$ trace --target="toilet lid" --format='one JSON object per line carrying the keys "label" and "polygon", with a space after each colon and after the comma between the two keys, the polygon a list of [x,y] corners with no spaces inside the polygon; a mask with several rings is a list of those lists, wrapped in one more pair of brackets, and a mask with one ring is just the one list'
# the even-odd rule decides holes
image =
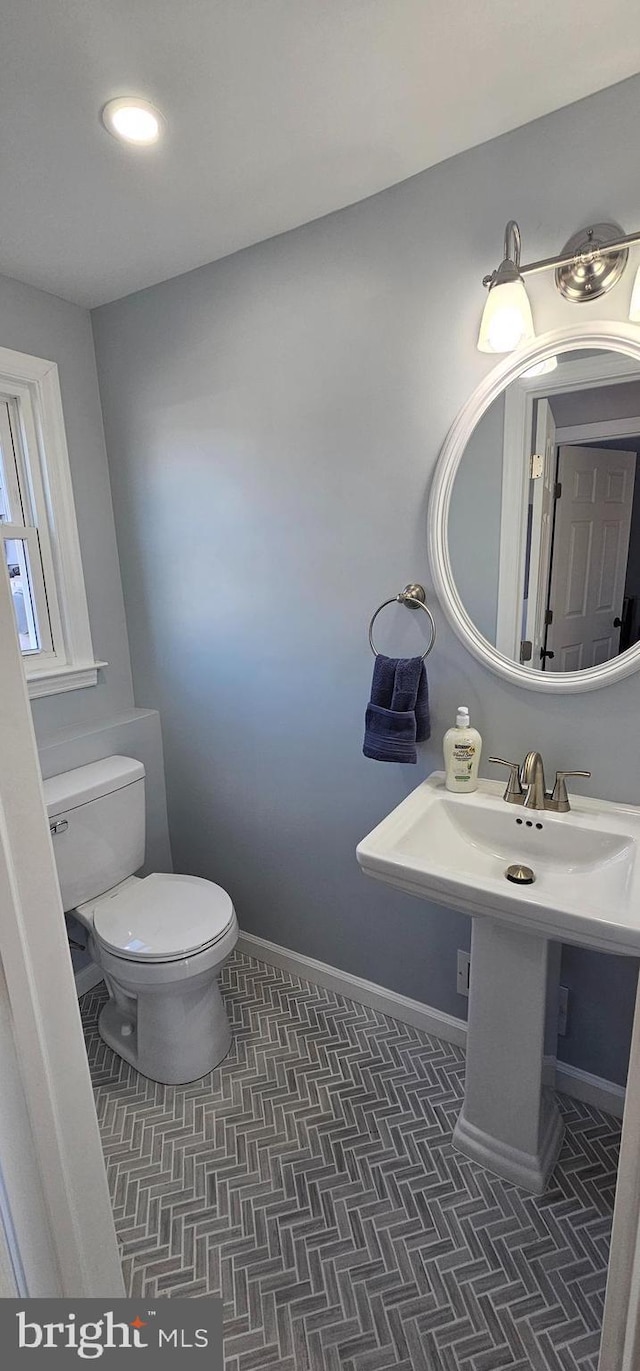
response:
{"label": "toilet lid", "polygon": [[173,960],[202,950],[216,941],[225,933],[233,919],[234,912],[232,902],[227,892],[212,882],[192,876],[166,875],[157,873],[132,883],[97,901],[92,909],[94,929],[101,943],[119,955],[135,960]]}

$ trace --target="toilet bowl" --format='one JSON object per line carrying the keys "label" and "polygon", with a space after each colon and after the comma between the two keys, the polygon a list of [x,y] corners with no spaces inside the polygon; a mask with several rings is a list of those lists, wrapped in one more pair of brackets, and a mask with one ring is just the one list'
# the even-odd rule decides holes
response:
{"label": "toilet bowl", "polygon": [[218,980],[221,969],[238,939],[238,924],[230,896],[218,886],[200,878],[155,874],[142,879],[132,878],[97,899],[75,908],[74,914],[89,931],[90,955],[103,972],[111,997],[100,1013],[99,1032],[109,1046],[148,1078],[172,1084],[198,1079],[214,1068],[227,1054],[231,1041],[231,1030],[222,1001]]}
{"label": "toilet bowl", "polygon": [[231,1030],[219,989],[219,974],[238,939],[238,923],[230,896],[218,885],[197,877],[159,873],[140,878],[130,873],[141,867],[144,849],[144,767],[134,759],[113,757],[46,780],[44,787],[64,907],[73,913],[88,931],[88,951],[103,973],[110,997],[100,1014],[98,1028],[103,1041],[143,1075],[166,1084],[180,1084],[203,1077],[225,1057],[231,1044]]}

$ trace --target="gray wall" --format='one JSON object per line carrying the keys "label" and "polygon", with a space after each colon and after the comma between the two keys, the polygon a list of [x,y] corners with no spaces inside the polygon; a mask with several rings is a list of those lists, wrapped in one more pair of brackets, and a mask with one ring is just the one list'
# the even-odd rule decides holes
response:
{"label": "gray wall", "polygon": [[640,414],[640,384],[637,380],[613,385],[557,394],[549,397],[556,426],[561,427],[590,423],[603,423],[611,420],[635,418]]}
{"label": "gray wall", "polygon": [[[360,749],[372,664],[365,633],[372,609],[410,580],[429,582],[425,523],[428,491],[440,445],[458,408],[492,364],[474,349],[483,298],[481,278],[499,259],[505,221],[514,214],[523,226],[526,260],[557,252],[570,233],[594,220],[614,218],[630,229],[640,225],[640,193],[630,136],[640,109],[640,80],[636,79],[458,157],[349,210],[97,311],[94,326],[136,686],[139,698],[162,711],[171,829],[177,869],[216,878],[231,890],[242,927],[460,1015],[465,1005],[455,992],[456,948],[468,945],[468,920],[368,881],[357,868],[353,849],[360,838],[441,760],[441,739],[459,701],[466,701],[490,751],[521,757],[531,745],[542,749],[549,767],[591,767],[594,794],[640,802],[640,675],[595,694],[566,699],[517,690],[481,668],[455,639],[438,609],[439,641],[429,662],[434,732],[415,769],[366,761]],[[567,952],[562,976],[573,992],[570,1034],[561,1046],[566,1059],[617,1081],[625,1076],[637,964],[578,951]],[[530,280],[538,329],[626,314],[631,275],[605,299],[579,308],[560,300],[550,274]],[[399,606],[380,623],[380,647],[400,653],[421,641],[415,618]]]}
{"label": "gray wall", "polygon": [[44,777],[105,756],[111,752],[128,750],[144,762],[150,775],[147,790],[147,859],[155,870],[171,869],[163,771],[162,742],[157,713],[135,709],[123,599],[90,317],[87,310],[0,275],[0,346],[53,360],[58,366],[94,652],[97,658],[108,661],[97,686],[33,701],[32,711]]}

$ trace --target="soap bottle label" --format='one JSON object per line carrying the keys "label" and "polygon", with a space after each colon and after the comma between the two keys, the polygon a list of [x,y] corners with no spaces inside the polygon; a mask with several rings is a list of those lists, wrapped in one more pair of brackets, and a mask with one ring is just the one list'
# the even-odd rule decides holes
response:
{"label": "soap bottle label", "polygon": [[452,756],[452,769],[454,779],[459,782],[467,782],[471,780],[476,749],[475,744],[471,741],[466,742],[460,741],[454,744]]}

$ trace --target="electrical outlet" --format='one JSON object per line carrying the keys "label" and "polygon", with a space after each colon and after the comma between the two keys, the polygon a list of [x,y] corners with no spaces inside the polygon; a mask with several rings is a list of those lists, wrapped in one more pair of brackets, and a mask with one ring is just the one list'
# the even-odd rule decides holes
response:
{"label": "electrical outlet", "polygon": [[457,955],[457,992],[465,997],[469,997],[470,971],[470,964],[471,960],[470,953],[462,950],[458,950]]}
{"label": "electrical outlet", "polygon": [[566,1036],[567,1030],[569,991],[568,987],[560,985],[559,990],[558,1015],[558,1036]]}

